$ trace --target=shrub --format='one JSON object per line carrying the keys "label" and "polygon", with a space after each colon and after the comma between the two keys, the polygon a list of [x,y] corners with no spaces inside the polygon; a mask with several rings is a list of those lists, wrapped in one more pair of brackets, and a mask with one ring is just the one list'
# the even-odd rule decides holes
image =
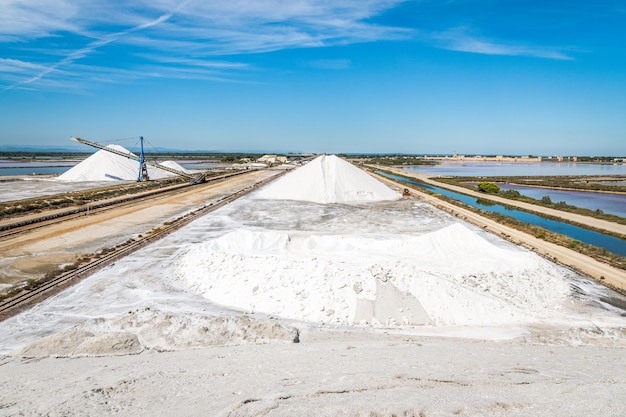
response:
{"label": "shrub", "polygon": [[581,242],[580,242],[576,240],[571,240],[567,245],[567,247],[571,249],[575,249],[579,246]]}
{"label": "shrub", "polygon": [[519,198],[522,196],[520,192],[516,190],[500,190],[499,195],[501,195],[503,197],[512,199]]}
{"label": "shrub", "polygon": [[542,197],[541,202],[544,204],[549,205],[553,204],[551,198],[547,195]]}
{"label": "shrub", "polygon": [[477,184],[478,191],[490,194],[496,194],[500,191],[500,187],[494,183],[488,182],[481,182]]}

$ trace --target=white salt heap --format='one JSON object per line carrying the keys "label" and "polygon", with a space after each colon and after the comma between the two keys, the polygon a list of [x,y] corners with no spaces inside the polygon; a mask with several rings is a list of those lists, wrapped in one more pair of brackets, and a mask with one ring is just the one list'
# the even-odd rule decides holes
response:
{"label": "white salt heap", "polygon": [[[104,181],[127,180],[136,180],[138,176],[139,166],[139,162],[101,149],[64,173],[57,178],[62,181]],[[158,179],[175,176],[175,174],[154,167],[148,164],[148,175],[150,179]],[[161,164],[181,171],[188,172],[181,166],[173,161],[166,161]],[[117,145],[109,145],[106,147],[130,154],[133,154],[121,146]]]}
{"label": "white salt heap", "polygon": [[[396,197],[396,193],[357,168],[333,156],[322,156],[296,171],[265,187],[253,196],[258,201],[248,210],[241,207],[236,215],[243,224],[238,227],[232,226],[222,234],[185,250],[176,262],[176,279],[186,288],[203,295],[213,302],[239,310],[257,312],[308,322],[342,325],[391,326],[431,326],[435,328],[462,326],[507,328],[512,329],[547,323],[558,326],[587,326],[586,314],[570,308],[572,302],[569,273],[535,254],[470,228],[450,218],[442,225],[425,226],[427,232],[411,231],[413,223],[432,223],[432,214],[420,208],[409,214],[400,208],[412,202],[372,202]],[[372,203],[344,210],[344,206],[333,204],[312,204],[356,201],[359,197]],[[286,205],[277,200],[312,201]],[[358,213],[347,220],[348,213]]]}
{"label": "white salt heap", "polygon": [[[207,412],[217,416],[378,415],[616,416],[624,415],[626,318],[616,305],[626,305],[626,299],[568,270],[415,199],[398,200],[379,184],[368,186],[352,167],[325,156],[253,196],[243,197],[122,259],[31,309],[0,323],[0,356],[0,366],[0,415],[108,415],[192,416]],[[382,201],[365,204],[318,204],[365,198]],[[460,336],[459,340],[425,335]]]}
{"label": "white salt heap", "polygon": [[239,229],[189,249],[178,262],[178,276],[191,289],[219,304],[247,311],[257,311],[292,319],[321,323],[448,326],[469,325],[481,326],[530,323],[561,316],[560,310],[570,291],[558,268],[547,266],[544,260],[531,253],[497,246],[480,237],[459,222],[443,229],[420,236],[397,236],[373,237],[358,235],[334,235],[300,232],[258,231]]}
{"label": "white salt heap", "polygon": [[255,193],[255,198],[294,200],[307,201],[325,204],[330,203],[349,203],[394,200],[400,198],[400,194],[394,191],[379,181],[335,155],[323,155],[279,179]]}

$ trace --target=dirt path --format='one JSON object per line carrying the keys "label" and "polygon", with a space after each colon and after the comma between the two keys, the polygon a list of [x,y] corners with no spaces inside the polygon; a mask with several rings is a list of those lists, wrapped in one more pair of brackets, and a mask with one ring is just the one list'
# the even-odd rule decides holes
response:
{"label": "dirt path", "polygon": [[[618,269],[572,250],[540,239],[523,232],[501,224],[455,205],[439,199],[435,197],[412,188],[411,194],[432,204],[436,207],[453,214],[459,218],[481,227],[485,230],[498,235],[514,243],[525,247],[560,264],[573,268],[609,287],[626,294],[626,271]],[[399,174],[422,179],[420,174],[415,175],[402,170],[394,170]],[[388,184],[392,184],[397,188],[398,184],[385,177],[377,176],[378,179]],[[434,185],[441,186],[438,182],[428,181]],[[468,190],[463,189],[464,193]]]}
{"label": "dirt path", "polygon": [[152,229],[223,196],[237,191],[278,173],[265,170],[252,172],[201,186],[196,186],[179,194],[167,196],[157,200],[141,201],[134,204],[86,216],[34,230],[30,232],[0,240],[0,252],[3,256],[0,260],[0,284],[10,285],[32,278],[39,278],[47,272],[74,261],[83,255],[95,253],[104,248],[112,247],[140,234],[145,233]]}
{"label": "dirt path", "polygon": [[412,177],[431,185],[483,199],[543,214],[585,225],[598,229],[620,234],[626,236],[626,225],[616,223],[604,220],[582,215],[549,208],[527,203],[504,198],[474,191],[468,189],[463,187],[445,184],[430,179],[432,175],[414,172],[402,169],[385,167],[385,169],[407,177]]}

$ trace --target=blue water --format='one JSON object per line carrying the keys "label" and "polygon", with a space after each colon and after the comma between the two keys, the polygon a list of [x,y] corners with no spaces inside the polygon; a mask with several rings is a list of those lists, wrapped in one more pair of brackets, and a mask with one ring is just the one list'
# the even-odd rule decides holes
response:
{"label": "blue water", "polygon": [[[40,175],[61,174],[65,172],[78,163],[76,162],[61,162],[68,166],[50,166],[50,163],[37,162],[27,163],[20,163],[4,161],[0,161],[0,176]],[[202,163],[204,164],[193,164],[183,165],[184,168],[192,170],[212,169],[224,166],[224,164]]]}
{"label": "blue water", "polygon": [[557,221],[546,219],[536,215],[522,211],[507,208],[499,204],[482,204],[475,198],[448,190],[395,175],[376,171],[378,174],[418,186],[428,190],[463,202],[473,207],[479,208],[487,212],[491,212],[506,215],[527,223],[538,226],[555,233],[561,234],[582,242],[605,249],[621,256],[626,256],[626,241],[565,223]]}
{"label": "blue water", "polygon": [[202,164],[181,164],[185,169],[194,170],[201,170],[218,168],[226,166],[228,166],[228,164],[216,163],[206,163]]}
{"label": "blue water", "polygon": [[439,165],[427,166],[419,166],[405,167],[405,169],[441,176],[572,176],[595,175],[626,175],[626,164],[603,164],[563,162],[564,163],[550,162],[474,162],[452,161],[445,161]]}
{"label": "blue water", "polygon": [[548,195],[554,203],[563,201],[569,205],[594,210],[600,209],[605,213],[613,214],[622,217],[626,217],[626,195],[620,194],[612,194],[593,192],[555,190],[535,187],[506,184],[498,184],[502,190],[516,190],[526,196],[539,200]]}
{"label": "blue water", "polygon": [[67,166],[63,167],[49,167],[34,166],[30,167],[0,167],[0,176],[7,176],[30,175],[41,175],[60,174],[66,171],[71,168]]}

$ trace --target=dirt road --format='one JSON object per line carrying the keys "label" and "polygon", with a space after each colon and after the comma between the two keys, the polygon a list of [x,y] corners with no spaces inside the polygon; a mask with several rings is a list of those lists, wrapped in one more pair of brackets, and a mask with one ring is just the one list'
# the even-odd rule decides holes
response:
{"label": "dirt road", "polygon": [[463,187],[446,184],[432,180],[432,175],[395,168],[385,168],[385,169],[407,177],[412,177],[431,185],[479,198],[484,199],[538,213],[555,217],[602,230],[620,234],[626,236],[626,225],[616,223],[583,215],[563,211],[528,203],[513,200],[474,191]]}
{"label": "dirt road", "polygon": [[10,285],[33,278],[39,278],[47,272],[74,262],[81,256],[95,253],[105,248],[109,248],[150,230],[221,197],[235,192],[279,173],[275,171],[263,170],[232,177],[225,180],[192,187],[188,190],[175,195],[156,200],[142,201],[123,207],[85,216],[0,240],[0,252],[3,256],[0,260],[0,284]]}
{"label": "dirt road", "polygon": [[[501,236],[514,243],[518,244],[558,263],[572,268],[585,274],[601,283],[622,293],[626,293],[626,271],[615,268],[572,250],[537,238],[526,233],[498,223],[475,213],[422,192],[413,188],[411,194],[430,203],[439,208],[455,215],[461,219],[476,225],[488,231]],[[437,186],[442,185],[431,180],[425,179],[423,174],[410,173],[399,168],[393,171],[401,175],[414,177]],[[578,216],[568,213],[551,210],[556,212],[553,216],[563,218],[571,218],[567,215]],[[381,176],[376,177],[384,182],[390,183],[389,179]],[[462,189],[463,193],[468,194],[466,189]],[[505,201],[510,205],[510,200]],[[397,183],[391,182],[397,187]],[[479,197],[485,197],[481,193]]]}

